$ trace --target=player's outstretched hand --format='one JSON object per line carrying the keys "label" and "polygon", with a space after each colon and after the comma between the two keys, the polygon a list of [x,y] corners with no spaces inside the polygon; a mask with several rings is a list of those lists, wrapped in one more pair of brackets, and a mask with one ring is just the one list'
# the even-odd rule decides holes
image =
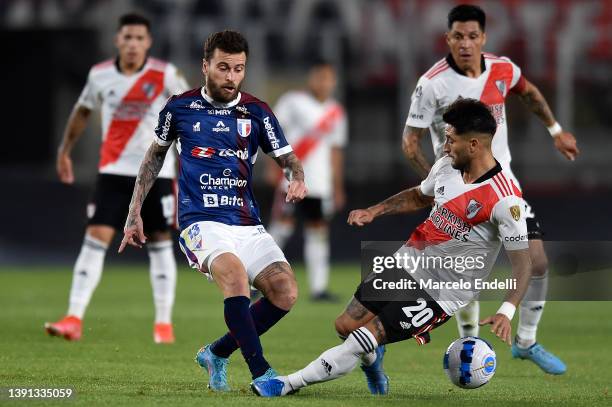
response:
{"label": "player's outstretched hand", "polygon": [[567,132],[561,132],[560,134],[554,137],[554,143],[557,150],[561,152],[569,161],[574,161],[576,157],[580,154],[580,150],[578,149],[577,144],[575,137],[571,133]]}
{"label": "player's outstretched hand", "polygon": [[497,336],[503,341],[510,345],[512,344],[511,339],[511,330],[512,330],[510,321],[506,315],[500,314],[495,314],[494,316],[490,316],[480,321],[479,325],[484,325],[491,324],[491,332]]}
{"label": "player's outstretched hand", "polygon": [[286,202],[291,203],[295,203],[303,200],[307,193],[307,188],[303,180],[292,180],[289,184],[286,198]]}
{"label": "player's outstretched hand", "polygon": [[67,184],[72,184],[74,181],[74,177],[73,170],[72,161],[68,153],[59,152],[57,158],[56,167],[57,173],[59,177],[61,182]]}
{"label": "player's outstretched hand", "polygon": [[357,209],[350,212],[347,222],[350,225],[359,226],[363,226],[372,222],[374,218],[372,212],[367,209]]}
{"label": "player's outstretched hand", "polygon": [[140,248],[142,248],[142,246],[146,241],[146,236],[144,235],[142,218],[138,215],[133,218],[133,221],[129,222],[130,226],[126,225],[124,229],[124,235],[118,250],[119,253],[122,253],[126,246],[129,245]]}

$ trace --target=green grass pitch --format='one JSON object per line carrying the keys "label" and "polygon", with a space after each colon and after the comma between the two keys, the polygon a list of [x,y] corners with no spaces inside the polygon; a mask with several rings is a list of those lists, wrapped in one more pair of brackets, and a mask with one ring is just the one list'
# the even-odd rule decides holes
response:
{"label": "green grass pitch", "polygon": [[[222,314],[222,298],[214,286],[196,272],[182,267],[179,272],[174,318],[177,343],[170,346],[155,345],[152,341],[153,306],[147,267],[110,267],[106,270],[86,316],[82,342],[72,343],[43,334],[44,321],[59,319],[65,311],[71,278],[70,269],[0,268],[0,387],[73,387],[77,394],[75,400],[17,401],[0,400],[0,405],[139,405],[257,406],[261,405],[318,406],[408,406],[471,406],[612,405],[609,388],[612,384],[612,326],[610,319],[612,302],[548,302],[537,338],[566,361],[569,370],[565,375],[556,377],[545,375],[532,362],[511,360],[509,348],[483,329],[481,335],[492,342],[497,352],[498,368],[495,376],[489,384],[478,390],[462,390],[450,384],[442,369],[442,353],[456,335],[455,320],[432,332],[432,343],[419,347],[414,340],[389,346],[385,362],[386,369],[391,379],[390,395],[376,398],[368,393],[363,375],[359,369],[341,379],[303,389],[299,394],[281,399],[269,400],[256,398],[249,389],[250,374],[240,354],[235,352],[229,366],[230,383],[234,391],[226,394],[215,394],[206,389],[206,377],[193,360],[196,350],[225,332]],[[265,354],[270,363],[281,373],[288,373],[303,367],[325,349],[338,343],[333,328],[334,317],[343,310],[344,304],[313,304],[308,301],[304,272],[299,267],[297,273],[302,295],[291,313],[262,338]],[[335,266],[332,273],[332,289],[348,301],[360,278],[357,267]],[[497,309],[499,303],[482,303],[483,315]]]}

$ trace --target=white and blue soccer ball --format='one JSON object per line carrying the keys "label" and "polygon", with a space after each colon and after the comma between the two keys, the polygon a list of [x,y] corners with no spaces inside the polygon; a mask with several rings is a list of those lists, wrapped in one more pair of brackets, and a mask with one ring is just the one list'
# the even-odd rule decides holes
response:
{"label": "white and blue soccer ball", "polygon": [[472,389],[480,387],[488,383],[493,376],[495,372],[497,364],[496,359],[496,354],[492,346],[486,341],[477,337],[468,336],[458,339],[451,343],[444,355],[443,364],[444,369],[451,382],[459,387],[467,389]]}

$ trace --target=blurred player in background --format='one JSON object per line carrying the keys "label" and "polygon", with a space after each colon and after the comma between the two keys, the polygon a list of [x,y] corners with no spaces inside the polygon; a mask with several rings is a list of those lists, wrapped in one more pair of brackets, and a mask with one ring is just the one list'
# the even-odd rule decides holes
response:
{"label": "blurred player in background", "polygon": [[[303,168],[285,139],[281,127],[267,104],[251,95],[239,91],[245,77],[249,47],[246,39],[238,32],[227,30],[209,35],[205,43],[202,71],[205,77],[205,85],[171,98],[160,113],[155,139],[146,154],[136,181],[120,251],[128,244],[141,247],[145,240],[141,215],[143,202],[163,166],[168,151],[175,140],[179,155],[179,201],[180,245],[190,264],[216,283],[224,298],[224,316],[229,332],[211,344],[202,347],[196,356],[196,361],[209,375],[209,388],[215,391],[228,391],[227,370],[230,355],[239,347],[255,382],[277,376],[265,358],[259,337],[267,331],[289,312],[297,298],[297,284],[292,270],[280,248],[262,226],[257,203],[252,190],[252,171],[260,148],[275,159],[290,181],[285,199],[295,204],[306,196]],[[265,296],[249,307],[250,284],[254,285]]]}
{"label": "blurred player in background", "polygon": [[328,61],[318,60],[310,66],[308,77],[307,89],[302,91],[291,91],[281,96],[274,109],[276,115],[285,132],[287,140],[292,146],[297,157],[304,164],[305,179],[309,189],[308,197],[297,204],[285,202],[287,183],[278,172],[278,168],[275,164],[269,165],[268,177],[271,183],[278,187],[275,195],[269,232],[282,249],[295,230],[296,216],[304,219],[304,258],[308,277],[311,299],[315,301],[334,301],[338,298],[327,290],[330,270],[329,260],[330,256],[329,231],[328,222],[333,212],[342,209],[345,203],[343,168],[343,149],[347,141],[347,121],[343,107],[333,96],[337,81],[335,68]]}
{"label": "blurred player in background", "polygon": [[[46,331],[53,336],[62,336],[68,340],[80,340],[82,332],[82,320],[93,293],[101,277],[106,252],[117,230],[122,230],[132,190],[140,164],[153,137],[158,113],[169,96],[186,90],[188,86],[174,65],[148,56],[152,41],[149,20],[137,14],[126,14],[120,18],[115,41],[119,56],[93,66],[89,73],[86,85],[70,116],[57,156],[57,172],[62,183],[72,184],[74,180],[71,156],[72,149],[84,131],[93,109],[101,109],[102,123],[102,143],[99,170],[93,198],[87,209],[88,223],[83,244],[75,265],[67,315],[58,322],[45,324]],[[150,262],[150,275],[155,306],[154,342],[159,343],[174,343],[171,316],[175,293],[176,269],[171,233],[175,218],[175,197],[173,187],[175,175],[175,159],[170,157],[161,170],[160,176],[143,207],[143,216],[147,221],[146,232],[151,242],[147,246]]]}
{"label": "blurred player in background", "polygon": [[[403,136],[403,150],[413,168],[424,178],[432,168],[423,155],[418,143],[429,127],[435,158],[440,158],[443,153],[445,125],[441,117],[447,106],[460,97],[476,98],[487,104],[492,111],[498,124],[492,147],[493,153],[511,179],[511,183],[500,186],[510,191],[521,186],[510,169],[511,155],[509,150],[505,108],[505,98],[514,93],[541,121],[548,129],[556,148],[568,159],[573,161],[579,153],[574,136],[562,130],[541,92],[522,75],[520,68],[507,58],[480,52],[486,41],[485,27],[486,15],[477,5],[459,5],[451,10],[448,16],[448,30],[446,40],[450,50],[449,55],[438,62],[420,78],[412,97],[412,101]],[[518,328],[511,354],[516,358],[531,360],[549,374],[563,374],[566,370],[564,363],[536,342],[537,327],[541,317],[546,298],[548,261],[544,248],[540,226],[530,205],[525,201],[524,208],[527,217],[529,249],[533,266],[533,274],[528,291],[520,308]],[[460,336],[478,335],[479,302],[472,302],[457,314]]]}
{"label": "blurred player in background", "polygon": [[[452,104],[442,118],[448,124],[446,140],[443,146],[445,156],[437,161],[420,185],[405,190],[369,208],[350,211],[348,224],[362,226],[370,223],[380,216],[409,213],[434,205],[431,216],[415,229],[406,243],[395,254],[413,259],[428,257],[464,259],[471,256],[484,256],[489,262],[464,274],[440,267],[418,266],[373,272],[361,282],[345,311],[334,322],[339,336],[346,338],[342,344],[326,351],[304,368],[292,374],[252,384],[252,389],[257,395],[267,397],[283,396],[306,386],[346,376],[358,363],[377,364],[381,361],[377,351],[383,345],[414,338],[420,345],[428,342],[430,331],[445,323],[471,296],[460,290],[449,289],[444,295],[439,290],[420,287],[421,282],[433,281],[451,283],[466,279],[487,279],[502,244],[512,265],[512,277],[516,282],[516,287],[508,289],[503,303],[495,315],[486,318],[480,323],[492,325],[491,331],[510,346],[511,342],[511,321],[518,305],[526,291],[531,272],[525,215],[521,208],[520,192],[498,188],[497,183],[509,179],[499,162],[492,156],[491,145],[496,127],[495,119],[485,104],[473,99],[463,99]],[[414,289],[403,288],[395,292],[380,291],[381,282],[412,280]],[[388,379],[381,371],[380,380],[388,390]]]}

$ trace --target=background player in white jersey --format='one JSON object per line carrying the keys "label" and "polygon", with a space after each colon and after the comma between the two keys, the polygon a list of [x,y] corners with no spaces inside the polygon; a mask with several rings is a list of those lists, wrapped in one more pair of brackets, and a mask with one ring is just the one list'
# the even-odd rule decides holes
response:
{"label": "background player in white jersey", "polygon": [[[448,16],[448,30],[446,40],[450,50],[449,55],[437,63],[420,78],[414,93],[403,136],[403,150],[413,168],[423,177],[432,168],[423,155],[418,143],[428,128],[436,157],[441,157],[444,140],[444,127],[442,116],[445,108],[459,97],[469,97],[478,99],[490,106],[498,124],[492,147],[493,154],[511,178],[515,188],[521,188],[510,167],[511,158],[508,141],[505,106],[505,98],[510,94],[516,94],[520,99],[542,122],[551,134],[555,147],[568,159],[573,161],[579,153],[574,136],[564,131],[556,121],[545,99],[537,87],[526,79],[519,68],[507,58],[480,52],[486,41],[485,27],[486,19],[485,13],[477,5],[459,5],[451,10]],[[547,289],[547,276],[548,262],[542,240],[542,231],[530,206],[525,202],[531,257],[533,265],[533,275],[525,301],[520,308],[518,330],[512,349],[513,357],[532,360],[548,374],[563,374],[566,369],[564,363],[536,342],[536,331],[544,308]],[[478,335],[478,323],[479,306],[477,302],[473,302],[456,315],[461,336]]]}
{"label": "background player in white jersey", "polygon": [[[264,357],[259,336],[265,333],[290,311],[297,298],[297,284],[292,270],[279,247],[262,226],[257,203],[252,190],[252,172],[259,149],[272,156],[283,170],[290,181],[285,200],[298,203],[307,193],[301,164],[285,139],[282,130],[272,111],[266,103],[240,89],[245,77],[249,47],[246,39],[236,31],[227,30],[209,35],[205,43],[202,69],[206,85],[170,98],[160,113],[156,136],[145,156],[135,186],[120,251],[128,244],[140,247],[144,241],[142,212],[144,200],[163,166],[167,152],[175,141],[180,159],[178,220],[182,231],[179,241],[190,265],[215,281],[224,298],[224,319],[229,331],[211,344],[203,346],[197,353],[196,361],[209,376],[209,388],[215,391],[228,391],[227,366],[231,354],[239,348],[255,382],[277,376]],[[265,295],[250,306],[249,285],[253,285]]]}
{"label": "background player in white jersey", "polygon": [[[117,230],[122,230],[133,185],[141,162],[152,139],[158,113],[168,96],[187,90],[187,84],[173,65],[147,56],[152,43],[149,20],[139,15],[127,14],[120,18],[115,43],[118,53],[118,57],[93,66],[89,73],[86,85],[70,116],[57,157],[57,171],[62,183],[72,184],[74,180],[71,151],[87,125],[92,110],[101,108],[102,122],[102,143],[99,171],[92,202],[88,206],[88,223],[83,244],[75,265],[67,316],[58,322],[44,324],[49,334],[76,341],[81,338],[83,316],[101,276],[106,252]],[[143,215],[148,221],[146,230],[151,242],[147,246],[150,262],[150,275],[155,306],[154,342],[171,344],[174,340],[171,318],[176,282],[176,267],[170,231],[175,222],[175,200],[173,188],[175,166],[173,156],[166,163],[143,209]]]}
{"label": "background player in white jersey", "polygon": [[307,89],[302,91],[291,91],[281,96],[273,110],[283,128],[287,140],[292,146],[297,157],[303,163],[306,183],[309,188],[309,195],[296,205],[285,202],[286,182],[278,182],[282,179],[275,164],[271,165],[268,172],[270,181],[274,186],[278,186],[273,206],[269,231],[282,249],[294,231],[297,216],[304,220],[304,258],[309,284],[311,299],[317,301],[333,301],[338,298],[327,291],[330,269],[329,262],[330,252],[328,223],[333,211],[341,210],[345,203],[343,168],[343,149],[347,141],[347,122],[345,112],[342,106],[333,96],[337,81],[335,68],[328,62],[323,60],[317,60],[311,67],[308,74]]}
{"label": "background player in white jersey", "polygon": [[[448,126],[446,141],[443,148],[446,155],[435,163],[427,177],[420,185],[403,191],[370,208],[351,211],[348,219],[349,225],[364,226],[379,216],[413,212],[434,204],[430,217],[415,229],[407,243],[397,251],[415,258],[436,256],[458,260],[475,251],[485,257],[496,257],[502,242],[512,266],[512,278],[516,279],[516,287],[507,290],[504,302],[495,315],[485,318],[480,324],[492,324],[491,331],[506,343],[511,344],[511,321],[516,308],[524,295],[530,278],[531,267],[526,234],[527,228],[520,198],[507,188],[497,188],[497,182],[508,182],[507,176],[492,154],[491,143],[496,127],[495,120],[485,104],[473,99],[465,99],[453,103],[443,117]],[[346,339],[342,344],[326,351],[303,369],[292,374],[253,384],[252,391],[261,396],[270,397],[286,395],[308,385],[338,378],[350,372],[360,360],[369,360],[379,346],[414,338],[421,344],[429,341],[429,332],[447,321],[464,302],[465,291],[451,289],[446,296],[423,287],[381,295],[374,281],[385,274],[373,271],[359,286],[352,300],[343,314],[337,318],[335,324],[337,332]],[[430,271],[422,266],[415,269],[390,269],[387,274],[413,280],[417,285],[419,280],[426,281]],[[468,271],[445,269],[443,277],[435,281],[450,281],[451,276],[475,274],[479,278],[487,278],[493,264]],[[411,314],[410,308],[423,312]],[[459,299],[448,301],[448,295]]]}

